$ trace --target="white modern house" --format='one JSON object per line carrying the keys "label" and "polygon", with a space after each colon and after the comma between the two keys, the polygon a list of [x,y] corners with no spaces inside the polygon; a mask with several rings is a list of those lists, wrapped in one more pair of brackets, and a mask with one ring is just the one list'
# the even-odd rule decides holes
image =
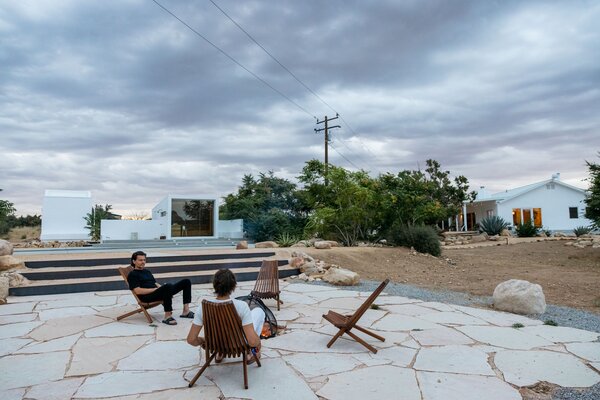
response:
{"label": "white modern house", "polygon": [[466,230],[472,230],[475,225],[485,217],[496,215],[510,223],[512,227],[530,221],[537,227],[542,227],[554,231],[569,231],[579,226],[587,226],[591,224],[591,220],[584,218],[586,191],[560,181],[560,173],[555,173],[550,179],[520,187],[489,195],[483,187],[479,192],[476,200],[471,203],[465,203],[463,210],[466,215]]}
{"label": "white modern house", "polygon": [[243,238],[243,220],[237,220],[219,221],[218,216],[219,201],[217,196],[205,195],[180,195],[170,194],[161,200],[152,210],[152,220],[101,220],[101,241],[122,240],[144,240],[175,239],[179,240],[194,239]]}
{"label": "white modern house", "polygon": [[[218,216],[219,201],[217,196],[201,195],[175,195],[171,194],[162,199],[152,210],[152,220],[101,220],[101,241],[115,240],[210,239],[222,238],[234,239],[243,237],[243,219],[219,221]],[[86,227],[85,217],[93,208],[91,191],[53,190],[46,190],[43,201],[41,241],[53,241],[90,240],[89,231]]]}
{"label": "white modern house", "polygon": [[66,241],[85,240],[89,239],[89,232],[86,228],[85,216],[90,212],[93,207],[91,193],[90,191],[56,190],[45,190],[42,206],[42,223],[40,240],[45,241]]}

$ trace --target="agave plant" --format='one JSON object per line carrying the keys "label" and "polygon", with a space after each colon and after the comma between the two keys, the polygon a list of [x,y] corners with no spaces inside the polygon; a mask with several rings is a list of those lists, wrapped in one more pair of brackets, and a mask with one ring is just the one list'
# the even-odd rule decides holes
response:
{"label": "agave plant", "polygon": [[495,235],[499,235],[509,224],[502,218],[498,216],[490,216],[481,220],[479,224],[481,229],[486,233],[491,236]]}
{"label": "agave plant", "polygon": [[275,238],[276,243],[280,246],[283,247],[289,247],[296,243],[300,240],[299,237],[298,237],[287,232],[284,232]]}
{"label": "agave plant", "polygon": [[578,237],[588,234],[592,231],[592,228],[588,226],[580,226],[573,229],[573,233]]}

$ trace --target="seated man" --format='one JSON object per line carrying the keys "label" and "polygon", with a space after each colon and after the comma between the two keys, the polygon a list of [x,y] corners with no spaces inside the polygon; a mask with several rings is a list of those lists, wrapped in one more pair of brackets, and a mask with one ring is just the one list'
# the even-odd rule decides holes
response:
{"label": "seated man", "polygon": [[172,297],[179,292],[183,290],[183,311],[180,317],[185,318],[194,318],[194,313],[188,309],[191,301],[191,281],[188,279],[181,280],[174,284],[168,283],[162,285],[158,284],[150,271],[145,269],[146,259],[146,254],[140,250],[132,254],[131,259],[131,265],[135,268],[128,274],[128,281],[129,287],[143,302],[150,302],[162,300],[165,313],[164,319],[162,322],[168,325],[176,325],[177,321],[172,316]]}
{"label": "seated man", "polygon": [[[235,289],[237,284],[235,276],[229,269],[221,269],[215,273],[213,280],[213,287],[217,298],[209,300],[215,302],[223,302],[232,301],[241,320],[243,329],[249,345],[257,349],[256,357],[260,359],[260,350],[261,344],[260,339],[260,335],[265,319],[265,314],[263,310],[257,307],[251,311],[246,302],[235,299],[229,299]],[[198,308],[187,338],[187,343],[193,346],[201,346],[204,342],[204,338],[199,336],[203,324],[202,317],[202,305],[200,304]],[[216,364],[222,361],[223,355],[217,354],[215,360]],[[253,359],[247,362],[251,363]]]}

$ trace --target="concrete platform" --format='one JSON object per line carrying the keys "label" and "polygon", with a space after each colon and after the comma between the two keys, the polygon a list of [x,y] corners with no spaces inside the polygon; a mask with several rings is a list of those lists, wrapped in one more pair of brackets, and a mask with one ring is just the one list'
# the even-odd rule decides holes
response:
{"label": "concrete platform", "polygon": [[[379,351],[374,355],[352,340],[340,338],[329,350],[326,346],[335,330],[320,316],[329,309],[350,313],[370,294],[324,286],[281,282],[283,306],[278,312],[273,301],[267,300],[281,325],[286,325],[285,334],[263,341],[263,367],[249,366],[249,390],[243,390],[241,360],[226,360],[223,364],[210,366],[191,390],[186,385],[199,368],[204,353],[186,344],[185,339],[192,321],[178,318],[178,326],[161,325],[162,309],[151,309],[156,321],[150,325],[140,314],[118,322],[115,317],[132,308],[133,299],[128,291],[118,291],[19,297],[9,297],[9,304],[0,306],[0,395],[3,400],[44,399],[222,399],[329,399],[401,399],[432,400],[473,399],[500,400],[521,399],[520,388],[542,381],[569,387],[588,387],[600,381],[600,349],[599,334],[571,328],[547,326],[538,321],[511,314],[418,300],[382,294],[376,302],[378,309],[369,309],[360,321],[386,338],[385,342],[367,338]],[[193,286],[194,304],[211,295],[211,288],[207,284]],[[254,282],[241,282],[234,296],[248,294]],[[181,309],[181,296],[174,300],[176,317]],[[525,325],[520,329],[511,328],[515,322]]]}

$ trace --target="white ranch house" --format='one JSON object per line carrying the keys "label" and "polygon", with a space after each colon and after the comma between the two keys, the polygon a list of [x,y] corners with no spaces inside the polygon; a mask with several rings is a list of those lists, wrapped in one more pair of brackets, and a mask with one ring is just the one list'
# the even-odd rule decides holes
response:
{"label": "white ranch house", "polygon": [[547,180],[489,195],[486,192],[484,188],[479,192],[476,200],[471,203],[464,203],[463,212],[466,216],[466,229],[470,230],[485,217],[496,215],[510,223],[512,227],[531,220],[535,226],[555,231],[570,231],[579,226],[587,226],[591,224],[591,220],[584,218],[586,191],[560,181],[560,174],[558,173]]}

